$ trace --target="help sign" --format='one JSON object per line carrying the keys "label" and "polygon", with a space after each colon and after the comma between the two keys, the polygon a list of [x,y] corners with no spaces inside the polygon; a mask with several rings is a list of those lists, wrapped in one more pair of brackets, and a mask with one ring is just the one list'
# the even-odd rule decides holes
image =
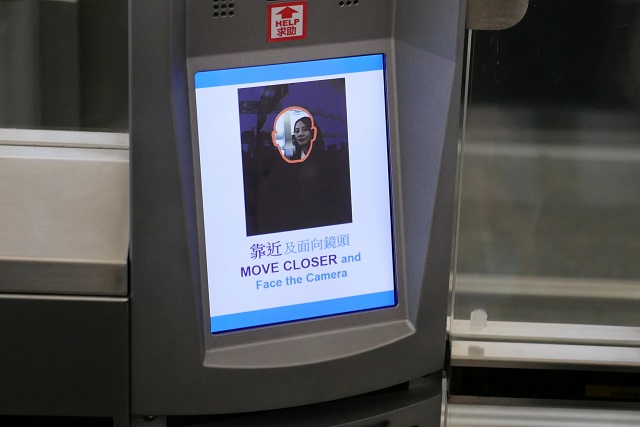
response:
{"label": "help sign", "polygon": [[306,13],[307,1],[298,1],[296,2],[277,3],[268,5],[268,42],[275,42],[302,39],[306,38]]}

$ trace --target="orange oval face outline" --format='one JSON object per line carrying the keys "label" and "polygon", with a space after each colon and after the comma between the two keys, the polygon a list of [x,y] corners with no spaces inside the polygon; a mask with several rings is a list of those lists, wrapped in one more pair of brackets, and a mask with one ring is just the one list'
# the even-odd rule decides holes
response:
{"label": "orange oval face outline", "polygon": [[[304,162],[307,158],[308,159],[313,148],[313,144],[316,139],[317,135],[317,129],[313,117],[309,111],[302,107],[296,106],[292,106],[286,108],[279,113],[275,119],[273,125],[273,130],[271,134],[272,140],[273,145],[277,148],[279,153],[284,161],[291,164]],[[276,124],[280,118],[282,116],[292,110],[296,110],[300,111],[304,113],[310,118],[311,122],[311,128],[310,130],[312,134],[311,138],[309,142],[309,149],[303,159],[293,160],[287,158],[279,144],[276,141]]]}

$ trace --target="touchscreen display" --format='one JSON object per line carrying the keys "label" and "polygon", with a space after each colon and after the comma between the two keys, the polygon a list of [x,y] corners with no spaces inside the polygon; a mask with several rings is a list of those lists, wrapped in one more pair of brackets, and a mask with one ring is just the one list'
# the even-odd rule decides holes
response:
{"label": "touchscreen display", "polygon": [[362,56],[199,72],[195,73],[195,91],[211,333],[215,333],[392,306],[396,304],[386,106],[384,55]]}

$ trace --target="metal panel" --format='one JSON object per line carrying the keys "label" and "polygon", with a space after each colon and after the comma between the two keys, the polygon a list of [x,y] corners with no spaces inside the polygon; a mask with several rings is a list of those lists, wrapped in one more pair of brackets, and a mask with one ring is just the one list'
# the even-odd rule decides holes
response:
{"label": "metal panel", "polygon": [[86,38],[85,34],[80,35],[78,13],[78,1],[49,1],[39,1],[39,26],[40,34],[39,65],[41,84],[41,111],[43,127],[75,129],[81,126],[81,107],[85,107],[81,102],[82,91],[81,87],[79,42],[81,38]]}
{"label": "metal panel", "polygon": [[[603,426],[616,427],[633,427],[640,424],[640,411],[635,411],[610,408],[602,409],[573,407],[554,407],[544,406],[537,402],[520,402],[517,406],[473,405],[453,404],[449,405],[448,423],[449,427],[510,427],[514,426],[545,427],[549,426],[560,427],[599,427]],[[567,402],[562,402],[567,406]]]}
{"label": "metal panel", "polygon": [[62,297],[13,295],[0,295],[0,415],[112,417],[116,426],[128,425],[128,387],[129,381],[128,352],[128,300],[121,298]]}
{"label": "metal panel", "polygon": [[484,366],[550,368],[580,369],[619,370],[627,371],[632,370],[636,371],[640,369],[640,348],[623,347],[549,344],[472,341],[457,341],[452,343],[451,356],[453,366]]}
{"label": "metal panel", "polygon": [[[0,292],[81,294],[88,295],[125,295],[127,291],[126,277],[128,246],[128,152],[122,143],[128,136],[120,134],[86,134],[78,132],[0,131],[0,197],[4,201],[0,210],[0,239],[3,243],[0,247]],[[95,149],[103,145],[111,148]]]}
{"label": "metal panel", "polygon": [[29,127],[39,125],[41,121],[40,107],[40,83],[38,65],[39,48],[38,29],[38,2],[34,0],[21,0],[19,1],[0,1],[0,76],[0,126],[22,126]]}
{"label": "metal panel", "polygon": [[580,344],[600,346],[631,347],[640,347],[640,328],[616,326],[550,323],[487,321],[485,326],[475,324],[470,320],[452,320],[451,336],[452,340],[491,341],[506,341],[529,342],[563,344]]}
{"label": "metal panel", "polygon": [[501,30],[509,28],[517,24],[524,16],[527,11],[529,0],[467,0],[467,7],[466,28],[476,30]]}

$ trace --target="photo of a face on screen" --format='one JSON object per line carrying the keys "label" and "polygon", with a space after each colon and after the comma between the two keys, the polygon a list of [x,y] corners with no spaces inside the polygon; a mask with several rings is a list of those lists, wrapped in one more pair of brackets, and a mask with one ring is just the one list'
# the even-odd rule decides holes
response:
{"label": "photo of a face on screen", "polygon": [[311,113],[307,110],[298,106],[293,106],[286,108],[279,113],[273,124],[273,130],[271,136],[274,147],[276,147],[283,160],[288,163],[300,163],[305,161],[310,158],[310,154],[315,141],[318,137],[318,129]]}
{"label": "photo of a face on screen", "polygon": [[345,84],[345,79],[331,79],[238,89],[242,141],[243,171],[246,228],[248,236],[350,223],[352,219]]}
{"label": "photo of a face on screen", "polygon": [[392,225],[384,62],[384,55],[362,56],[199,72],[195,73],[195,93],[206,266],[211,332],[218,333],[395,306],[397,302]]}

